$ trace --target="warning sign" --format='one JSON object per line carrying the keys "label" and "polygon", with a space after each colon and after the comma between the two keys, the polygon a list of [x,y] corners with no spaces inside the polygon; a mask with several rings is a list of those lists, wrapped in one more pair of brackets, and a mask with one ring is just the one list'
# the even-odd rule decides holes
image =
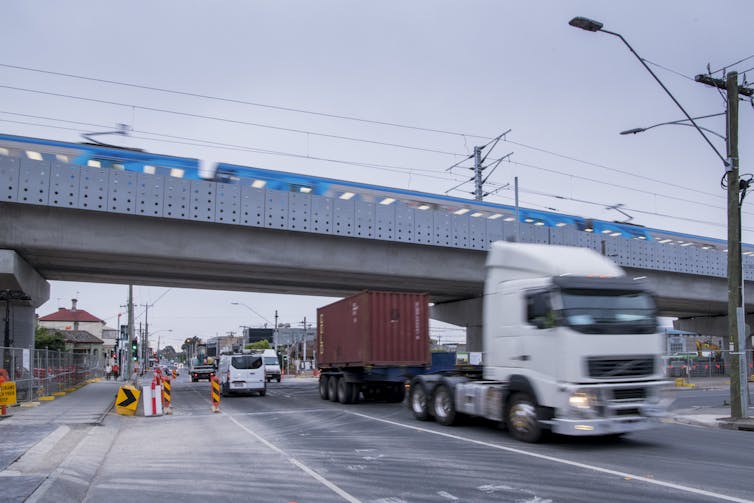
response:
{"label": "warning sign", "polygon": [[117,395],[115,404],[116,406],[116,413],[124,415],[134,415],[137,407],[140,391],[135,387],[127,385],[120,387]]}
{"label": "warning sign", "polygon": [[0,383],[0,406],[15,405],[16,403],[16,383],[11,381],[12,382],[4,382]]}

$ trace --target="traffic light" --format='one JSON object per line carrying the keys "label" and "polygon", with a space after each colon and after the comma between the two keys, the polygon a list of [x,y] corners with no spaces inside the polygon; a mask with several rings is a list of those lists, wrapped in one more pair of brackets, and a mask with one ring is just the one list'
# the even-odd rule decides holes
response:
{"label": "traffic light", "polygon": [[135,337],[131,344],[131,348],[132,358],[133,362],[138,360],[138,339],[136,338]]}

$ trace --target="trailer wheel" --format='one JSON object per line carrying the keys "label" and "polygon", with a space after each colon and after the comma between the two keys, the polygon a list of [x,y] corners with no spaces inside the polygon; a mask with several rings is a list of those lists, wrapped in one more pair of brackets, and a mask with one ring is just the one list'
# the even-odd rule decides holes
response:
{"label": "trailer wheel", "polygon": [[452,395],[447,385],[441,384],[437,388],[433,396],[433,410],[436,420],[441,424],[448,426],[450,426],[454,424],[456,420],[456,410]]}
{"label": "trailer wheel", "polygon": [[361,386],[359,383],[347,383],[347,387],[349,398],[349,403],[358,403],[360,398]]}
{"label": "trailer wheel", "polygon": [[409,400],[411,409],[415,418],[421,421],[425,421],[430,419],[430,415],[428,399],[426,391],[423,385],[417,382],[412,385],[410,389],[410,396]]}
{"label": "trailer wheel", "polygon": [[526,393],[516,393],[511,398],[507,409],[506,420],[508,429],[514,438],[523,442],[536,443],[542,438],[542,429],[538,421],[536,411],[536,402]]}
{"label": "trailer wheel", "polygon": [[343,404],[351,404],[351,388],[350,383],[347,383],[344,377],[338,378],[337,389],[337,401]]}
{"label": "trailer wheel", "polygon": [[320,375],[319,382],[319,393],[322,400],[328,400],[329,396],[328,391],[328,385],[329,375]]}
{"label": "trailer wheel", "polygon": [[338,401],[338,383],[342,378],[338,376],[334,375],[329,377],[328,382],[328,396],[330,400],[334,402]]}

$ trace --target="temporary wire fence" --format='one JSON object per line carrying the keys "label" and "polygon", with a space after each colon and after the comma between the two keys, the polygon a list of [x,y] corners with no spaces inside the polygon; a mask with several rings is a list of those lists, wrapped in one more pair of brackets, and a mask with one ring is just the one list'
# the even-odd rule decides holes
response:
{"label": "temporary wire fence", "polygon": [[96,354],[68,351],[57,351],[45,349],[10,348],[0,346],[0,360],[3,368],[7,370],[11,381],[15,381],[17,402],[32,401],[71,389],[93,378],[104,376],[105,372],[104,356]]}

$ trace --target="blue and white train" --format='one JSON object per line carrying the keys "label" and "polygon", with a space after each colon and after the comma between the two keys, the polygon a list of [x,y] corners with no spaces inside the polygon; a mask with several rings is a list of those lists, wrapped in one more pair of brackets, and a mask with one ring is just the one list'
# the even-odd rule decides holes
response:
{"label": "blue and white train", "polygon": [[[357,198],[363,201],[386,205],[399,201],[418,210],[443,210],[456,215],[466,214],[475,218],[515,220],[515,206],[471,200],[447,196],[279,171],[221,163],[205,172],[197,159],[149,153],[141,150],[86,143],[73,143],[27,137],[0,134],[0,156],[11,156],[107,169],[121,170],[194,180],[206,180],[273,190],[298,192],[343,199]],[[583,231],[623,238],[644,240],[683,247],[692,246],[707,250],[727,251],[727,243],[722,240],[622,223],[525,208],[519,208],[519,221],[537,226],[558,227],[570,227]],[[744,255],[754,255],[754,246],[743,245]]]}

